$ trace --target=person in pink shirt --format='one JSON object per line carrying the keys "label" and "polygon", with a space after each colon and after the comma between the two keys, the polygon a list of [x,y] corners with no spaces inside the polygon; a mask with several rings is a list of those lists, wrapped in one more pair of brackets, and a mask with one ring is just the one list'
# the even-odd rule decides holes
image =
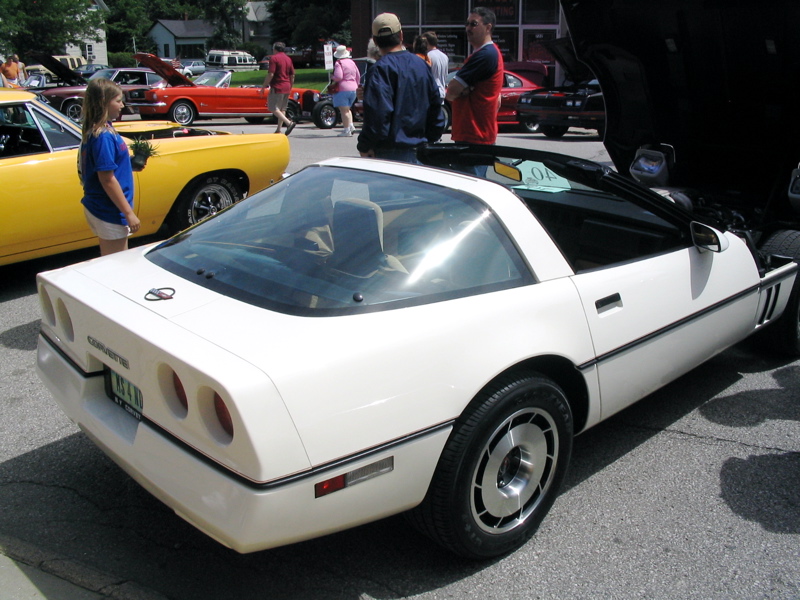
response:
{"label": "person in pink shirt", "polygon": [[351,108],[356,99],[356,91],[360,84],[360,73],[348,50],[345,46],[339,45],[334,52],[335,64],[332,79],[338,88],[333,97],[333,104],[339,111],[342,119],[343,129],[339,136],[349,137],[354,133],[353,120]]}

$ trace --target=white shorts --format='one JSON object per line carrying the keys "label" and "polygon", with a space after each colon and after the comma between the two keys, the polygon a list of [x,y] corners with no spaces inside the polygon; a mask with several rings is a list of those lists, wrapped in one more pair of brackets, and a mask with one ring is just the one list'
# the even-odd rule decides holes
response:
{"label": "white shorts", "polygon": [[95,235],[104,240],[116,240],[126,238],[130,236],[130,228],[125,225],[115,224],[104,221],[95,216],[84,207],[84,213],[88,224]]}

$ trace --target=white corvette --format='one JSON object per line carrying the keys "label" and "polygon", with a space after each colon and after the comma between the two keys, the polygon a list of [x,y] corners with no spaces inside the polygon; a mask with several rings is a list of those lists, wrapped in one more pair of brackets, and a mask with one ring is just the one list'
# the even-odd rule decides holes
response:
{"label": "white corvette", "polygon": [[[660,191],[590,161],[527,149],[438,145],[419,152],[426,167],[378,160],[338,158],[310,166],[165,242],[41,274],[38,280],[43,315],[37,362],[40,375],[64,411],[102,449],[145,488],[202,531],[239,552],[249,552],[316,537],[401,512],[443,546],[465,557],[484,558],[510,552],[530,538],[554,501],[569,464],[573,437],[755,332],[784,353],[800,355],[799,225],[785,184],[799,156],[780,156],[761,196],[742,171],[730,173],[739,190],[700,188],[702,169],[668,171],[696,139],[673,126],[660,141],[628,156],[631,134],[610,111],[606,139],[619,168]],[[627,101],[637,98],[635,84],[653,80],[645,62],[639,78],[627,78],[632,62],[614,62],[613,44],[587,53],[609,98],[617,65],[626,69]],[[581,34],[581,9],[593,20],[605,14],[589,0],[570,5],[571,31]],[[623,45],[631,37],[609,25],[598,30]],[[656,68],[671,45],[654,45],[652,59]],[[474,167],[488,169],[484,179],[457,171]],[[668,20],[642,19],[655,30]]]}
{"label": "white corvette", "polygon": [[[778,259],[763,275],[744,239],[701,223],[665,198],[590,162],[499,147],[489,177],[509,186],[445,170],[365,159],[334,159],[308,168],[162,244],[41,274],[39,284],[43,313],[38,369],[62,408],[106,452],[147,489],[204,532],[238,551],[248,552],[317,536],[417,507],[412,518],[445,546],[468,556],[490,556],[510,550],[528,539],[554,499],[568,465],[573,435],[599,422],[779,317],[790,298],[796,263]],[[791,298],[796,339],[797,297]],[[459,149],[441,148],[435,160]]]}

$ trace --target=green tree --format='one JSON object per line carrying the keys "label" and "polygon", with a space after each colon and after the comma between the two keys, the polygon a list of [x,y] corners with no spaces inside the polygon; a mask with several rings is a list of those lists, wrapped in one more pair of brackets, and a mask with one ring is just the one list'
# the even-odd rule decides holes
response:
{"label": "green tree", "polygon": [[245,15],[247,0],[197,0],[198,4],[202,9],[205,20],[215,25],[215,32],[208,42],[210,47],[235,49],[242,43],[242,32],[241,28]]}
{"label": "green tree", "polygon": [[159,19],[179,19],[188,18],[193,19],[203,16],[203,12],[196,1],[188,0],[181,2],[177,2],[170,0],[106,0],[110,13],[106,18],[108,51],[115,52],[150,51],[154,49],[152,39],[146,35],[154,23]]}
{"label": "green tree", "polygon": [[317,46],[320,40],[335,39],[344,44],[349,44],[352,39],[350,27],[350,0],[312,0],[301,3],[294,0],[269,0],[268,5],[271,16],[270,22],[274,40],[286,41],[289,45],[304,47]]}
{"label": "green tree", "polygon": [[4,45],[2,49],[7,53],[12,51],[24,56],[31,52],[44,52],[54,54],[61,54],[67,44],[79,44],[85,39],[97,39],[98,32],[102,27],[105,15],[87,0],[5,0],[0,19],[0,39]]}

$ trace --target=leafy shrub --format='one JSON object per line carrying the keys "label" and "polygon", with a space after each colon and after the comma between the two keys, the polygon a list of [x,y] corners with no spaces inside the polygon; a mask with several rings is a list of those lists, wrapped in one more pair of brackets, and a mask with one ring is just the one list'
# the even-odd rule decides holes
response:
{"label": "leafy shrub", "polygon": [[127,52],[109,52],[108,54],[109,66],[114,67],[134,67],[137,65],[137,61],[133,57],[133,53]]}

